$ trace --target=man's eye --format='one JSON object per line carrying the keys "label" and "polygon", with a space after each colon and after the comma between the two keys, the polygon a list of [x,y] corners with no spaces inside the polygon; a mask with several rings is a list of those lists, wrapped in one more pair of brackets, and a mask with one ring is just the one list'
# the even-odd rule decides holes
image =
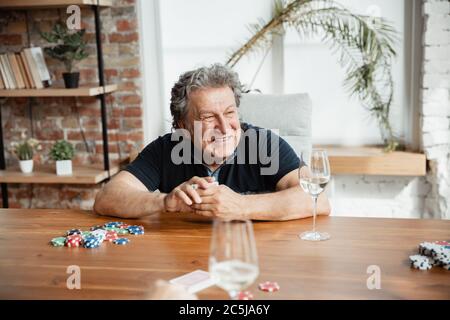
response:
{"label": "man's eye", "polygon": [[201,118],[205,121],[210,121],[214,119],[214,117],[212,116],[208,116]]}
{"label": "man's eye", "polygon": [[230,111],[226,112],[226,115],[233,115],[234,113],[234,111]]}

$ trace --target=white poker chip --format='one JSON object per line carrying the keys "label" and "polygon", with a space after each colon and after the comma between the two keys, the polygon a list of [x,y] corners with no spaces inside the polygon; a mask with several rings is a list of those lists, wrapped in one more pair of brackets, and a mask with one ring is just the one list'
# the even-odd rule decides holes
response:
{"label": "white poker chip", "polygon": [[430,262],[428,257],[421,255],[413,255],[409,257],[411,262],[411,266],[416,269],[424,270],[428,270],[432,268],[432,264]]}

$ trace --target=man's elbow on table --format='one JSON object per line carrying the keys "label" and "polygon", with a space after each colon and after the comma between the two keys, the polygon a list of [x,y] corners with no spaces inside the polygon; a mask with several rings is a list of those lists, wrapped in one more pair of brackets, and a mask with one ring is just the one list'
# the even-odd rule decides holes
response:
{"label": "man's elbow on table", "polygon": [[108,209],[107,204],[105,193],[103,188],[102,190],[101,190],[97,193],[94,204],[93,209],[94,212],[99,215],[109,215],[112,213],[108,212]]}

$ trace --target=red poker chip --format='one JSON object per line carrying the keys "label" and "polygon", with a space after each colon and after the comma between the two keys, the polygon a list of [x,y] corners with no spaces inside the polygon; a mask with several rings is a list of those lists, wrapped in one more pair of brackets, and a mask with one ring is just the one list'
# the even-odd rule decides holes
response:
{"label": "red poker chip", "polygon": [[239,292],[237,295],[237,300],[253,300],[253,294],[249,291],[242,291],[244,292]]}
{"label": "red poker chip", "polygon": [[80,246],[81,243],[82,242],[75,239],[71,239],[73,240],[69,240],[66,242],[66,246],[69,247],[76,247]]}
{"label": "red poker chip", "polygon": [[435,241],[436,244],[444,246],[450,246],[450,242],[446,241]]}
{"label": "red poker chip", "polygon": [[265,292],[274,292],[280,290],[280,287],[277,282],[265,281],[267,282],[260,283],[259,285],[259,289]]}
{"label": "red poker chip", "polygon": [[126,224],[123,224],[118,226],[120,227],[118,228],[122,229],[126,229],[131,225]]}
{"label": "red poker chip", "polygon": [[110,242],[115,240],[119,237],[118,236],[117,232],[113,231],[108,231],[105,235],[105,239],[106,241],[110,241]]}

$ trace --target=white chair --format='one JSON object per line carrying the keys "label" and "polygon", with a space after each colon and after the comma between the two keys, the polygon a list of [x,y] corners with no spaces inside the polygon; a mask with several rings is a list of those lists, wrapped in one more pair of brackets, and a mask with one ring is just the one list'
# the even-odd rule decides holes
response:
{"label": "white chair", "polygon": [[239,110],[240,116],[242,121],[267,129],[278,129],[280,136],[288,142],[298,155],[303,151],[311,149],[312,145],[311,129],[312,103],[308,94],[284,94],[280,95],[264,94],[244,94],[241,99]]}

